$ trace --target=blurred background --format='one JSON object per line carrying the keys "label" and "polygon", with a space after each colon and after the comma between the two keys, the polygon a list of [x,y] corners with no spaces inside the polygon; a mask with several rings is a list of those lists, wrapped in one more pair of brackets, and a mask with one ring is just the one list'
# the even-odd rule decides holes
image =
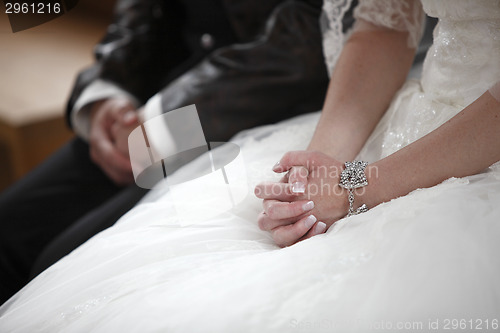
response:
{"label": "blurred background", "polygon": [[74,9],[51,21],[30,29],[13,33],[2,1],[0,16],[0,192],[32,169],[73,136],[66,124],[64,116],[66,102],[78,72],[93,62],[93,47],[103,36],[110,21],[115,0],[80,0]]}

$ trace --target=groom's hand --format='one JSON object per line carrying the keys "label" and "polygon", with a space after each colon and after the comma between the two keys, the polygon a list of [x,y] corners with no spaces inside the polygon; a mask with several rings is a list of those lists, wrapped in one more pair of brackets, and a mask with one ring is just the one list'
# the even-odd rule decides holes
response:
{"label": "groom's hand", "polygon": [[138,121],[135,108],[129,100],[125,99],[108,99],[94,103],[91,110],[90,121],[91,123],[89,141],[91,158],[103,171],[112,181],[118,185],[127,185],[133,183],[134,180],[127,147],[128,135],[134,127],[138,126]]}

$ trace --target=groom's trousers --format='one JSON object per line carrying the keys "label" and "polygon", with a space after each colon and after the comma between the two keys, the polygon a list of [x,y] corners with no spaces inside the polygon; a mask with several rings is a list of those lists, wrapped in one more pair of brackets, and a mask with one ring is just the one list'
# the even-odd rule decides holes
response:
{"label": "groom's trousers", "polygon": [[[0,244],[0,286],[2,302],[22,286],[23,282],[27,281],[30,269],[39,272],[97,233],[113,224],[119,217],[126,213],[147,191],[134,185],[124,188],[118,187],[90,160],[88,144],[78,138],[71,141],[13,186],[0,195],[0,223],[1,227]],[[43,252],[42,260],[32,269],[34,261]]]}

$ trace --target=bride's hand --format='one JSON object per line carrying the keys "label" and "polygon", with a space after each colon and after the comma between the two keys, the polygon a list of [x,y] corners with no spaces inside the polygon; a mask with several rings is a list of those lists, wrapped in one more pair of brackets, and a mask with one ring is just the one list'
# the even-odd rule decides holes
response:
{"label": "bride's hand", "polygon": [[[296,182],[291,181],[293,173],[292,169],[281,179],[279,183],[263,183],[258,185],[255,190],[256,196],[260,198],[269,198],[278,197],[288,201],[282,201],[274,199],[263,199],[263,212],[259,213],[258,224],[261,229],[270,232],[277,245],[283,247],[291,245],[299,241],[324,232],[327,224],[317,221],[317,218],[310,213],[314,207],[314,202],[310,200],[302,200],[307,180],[307,174],[299,187]],[[300,169],[295,167],[293,169]]]}
{"label": "bride's hand", "polygon": [[[281,246],[287,246],[323,232],[336,221],[346,215],[348,209],[347,192],[338,186],[340,174],[343,168],[343,164],[336,160],[322,153],[316,152],[297,151],[285,154],[279,163],[272,169],[276,172],[290,172],[278,183],[263,183],[258,185],[255,190],[256,196],[263,199],[264,212],[260,214],[258,223],[261,229],[270,231],[277,244]],[[304,183],[304,191],[296,191],[302,187],[296,183]]]}

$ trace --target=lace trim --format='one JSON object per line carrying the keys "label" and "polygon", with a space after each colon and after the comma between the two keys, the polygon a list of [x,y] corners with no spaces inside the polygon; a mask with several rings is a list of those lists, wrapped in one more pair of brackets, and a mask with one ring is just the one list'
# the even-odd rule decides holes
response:
{"label": "lace trim", "polygon": [[399,31],[405,31],[409,32],[408,41],[409,48],[417,48],[423,33],[425,25],[425,14],[420,0],[360,0],[354,12],[355,19],[362,19],[375,25]]}
{"label": "lace trim", "polygon": [[[409,31],[408,46],[415,49],[418,45],[423,33],[425,18],[425,14],[419,0],[359,0],[359,3],[354,12],[355,19],[362,19],[377,26],[381,26],[400,31]],[[352,0],[325,0],[323,6],[323,20],[322,24],[323,42],[323,50],[328,70],[330,76],[341,52],[346,36],[342,32],[342,19],[352,3]]]}

